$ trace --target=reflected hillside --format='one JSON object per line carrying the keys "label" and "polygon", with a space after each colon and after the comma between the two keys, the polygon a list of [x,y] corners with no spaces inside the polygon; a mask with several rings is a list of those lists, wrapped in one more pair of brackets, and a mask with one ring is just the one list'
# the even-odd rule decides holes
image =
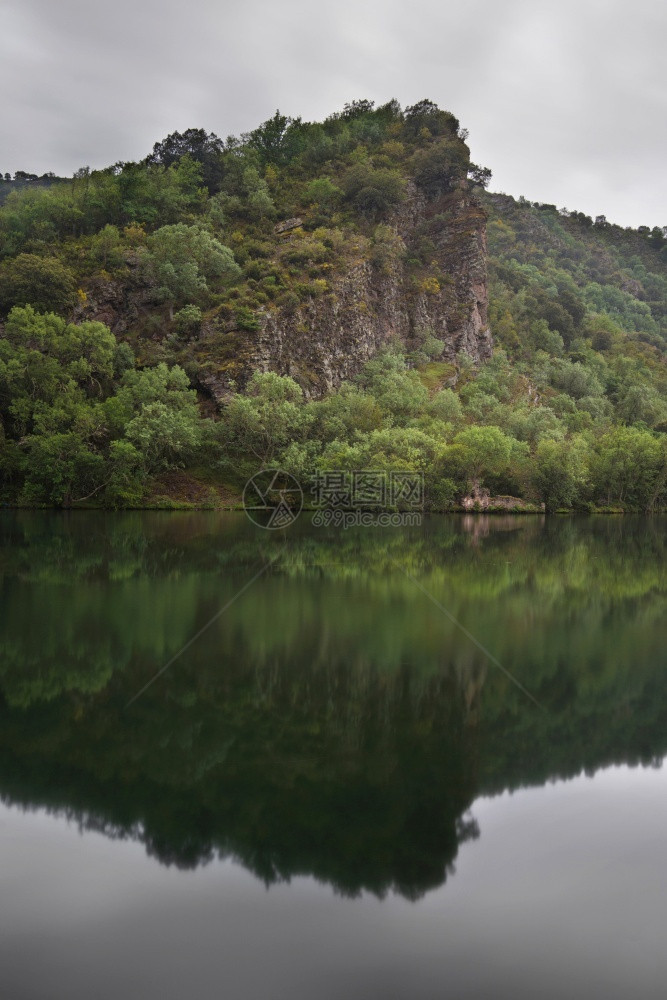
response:
{"label": "reflected hillside", "polygon": [[[469,809],[477,796],[620,762],[650,763],[667,753],[667,691],[662,636],[665,590],[664,519],[435,518],[406,531],[321,531],[301,519],[283,538],[256,530],[241,514],[81,514],[4,513],[0,519],[0,690],[0,791],[5,801],[60,811],[112,836],[138,838],[160,862],[191,868],[218,856],[233,856],[267,882],[310,873],[344,893],[397,891],[412,899],[444,881],[462,841],[478,833]],[[127,703],[268,562],[271,566],[129,708]],[[508,678],[424,595],[418,584],[475,635],[517,680]]]}

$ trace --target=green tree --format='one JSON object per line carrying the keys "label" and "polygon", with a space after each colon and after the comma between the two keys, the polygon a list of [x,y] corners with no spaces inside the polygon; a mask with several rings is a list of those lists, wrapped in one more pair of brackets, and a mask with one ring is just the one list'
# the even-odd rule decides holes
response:
{"label": "green tree", "polygon": [[306,204],[315,203],[322,212],[329,213],[333,212],[339,203],[343,195],[341,189],[332,182],[330,178],[326,176],[322,176],[311,181],[305,186],[303,198]]}
{"label": "green tree", "polygon": [[580,444],[546,438],[538,443],[532,465],[532,482],[547,512],[552,512],[561,507],[570,507],[580,496],[586,477],[586,464],[584,450]]}
{"label": "green tree", "polygon": [[258,219],[273,216],[275,212],[275,206],[270,194],[267,182],[260,175],[258,170],[254,167],[247,167],[243,173],[243,181],[246,197],[246,203],[251,217]]}
{"label": "green tree", "polygon": [[388,209],[402,201],[405,196],[405,180],[397,170],[383,168],[376,169],[366,162],[361,162],[350,168],[344,176],[342,182],[342,188],[345,196],[360,212],[371,217],[378,217],[385,213]]}
{"label": "green tree", "polygon": [[546,406],[530,406],[508,410],[507,430],[519,441],[527,441],[532,447],[543,439],[550,438],[554,440],[563,440],[567,429],[551,408]]}
{"label": "green tree", "polygon": [[537,319],[530,323],[529,331],[530,343],[537,350],[542,350],[551,355],[559,356],[563,354],[564,348],[564,343],[563,338],[559,332],[550,329],[546,319]]}
{"label": "green tree", "polygon": [[407,369],[404,355],[396,351],[386,349],[366,364],[357,382],[374,397],[383,412],[398,424],[403,424],[409,419],[417,416],[428,402],[428,393],[416,372]]}
{"label": "green tree", "polygon": [[665,481],[667,473],[667,446],[665,442],[648,431],[632,427],[618,427],[610,431],[597,442],[591,461],[592,480],[599,499],[606,503],[616,502],[640,509],[649,509],[657,504],[665,502]]}
{"label": "green tree", "polygon": [[186,459],[192,457],[202,442],[202,424],[194,399],[189,407],[176,409],[163,402],[145,403],[138,414],[126,425],[125,436],[143,457],[146,466],[151,472],[163,467],[168,468]]}
{"label": "green tree", "polygon": [[107,477],[105,486],[104,499],[111,506],[120,508],[139,503],[144,493],[145,485],[145,458],[130,440],[118,439],[110,442],[108,460],[105,473]]}
{"label": "green tree", "polygon": [[667,407],[664,399],[660,397],[659,393],[647,383],[626,386],[619,392],[616,407],[617,416],[623,421],[629,424],[643,422],[651,426],[666,416]]}
{"label": "green tree", "polygon": [[203,180],[210,193],[214,193],[219,187],[223,175],[222,158],[224,143],[215,133],[208,133],[203,129],[190,128],[183,133],[173,132],[163,140],[154,144],[153,149],[146,162],[167,167],[177,163],[186,156],[201,166]]}
{"label": "green tree", "polygon": [[428,137],[443,135],[457,135],[459,130],[459,121],[452,113],[441,109],[429,99],[424,99],[406,108],[404,114],[404,133],[413,140],[423,135],[426,130]]}
{"label": "green tree", "polygon": [[31,435],[25,442],[25,456],[26,476],[21,495],[22,501],[28,503],[47,503],[68,508],[72,503],[86,498],[95,491],[104,473],[104,457],[94,449],[75,431]]}
{"label": "green tree", "polygon": [[603,387],[594,371],[579,362],[574,362],[564,359],[553,359],[549,371],[549,379],[552,386],[569,395],[576,400],[588,396],[601,396],[603,392]]}
{"label": "green tree", "polygon": [[11,311],[5,327],[5,336],[0,342],[0,413],[4,413],[6,425],[20,436],[31,430],[36,412],[46,406],[62,407],[72,400],[99,399],[109,391],[117,362],[118,345],[107,327],[97,322],[86,322],[80,325],[69,324],[54,314],[39,315],[31,306],[16,307]]}
{"label": "green tree", "polygon": [[77,302],[77,287],[73,273],[57,259],[40,257],[34,254],[21,253],[16,258],[3,262],[0,266],[0,311],[7,313],[13,306],[33,305],[38,310],[55,312],[60,314],[69,312]]}
{"label": "green tree", "polygon": [[462,418],[463,412],[460,400],[457,394],[451,388],[445,388],[436,393],[429,402],[427,409],[429,414],[435,418],[446,423],[458,424]]}
{"label": "green tree", "polygon": [[252,149],[257,151],[263,165],[268,164],[283,165],[288,162],[297,151],[300,145],[298,138],[300,119],[292,119],[276,110],[275,114],[246,137],[247,145]]}
{"label": "green tree", "polygon": [[114,225],[107,224],[92,238],[91,249],[93,256],[105,269],[109,266],[113,268],[123,264],[122,241],[118,228]]}
{"label": "green tree", "polygon": [[348,383],[343,383],[339,390],[319,401],[309,404],[309,411],[312,422],[310,436],[322,442],[351,439],[380,429],[383,423],[383,412],[375,398],[371,395]]}
{"label": "green tree", "polygon": [[478,482],[482,482],[485,476],[500,476],[507,470],[512,452],[513,441],[499,428],[492,425],[482,427],[469,427],[459,432],[454,439],[454,447],[450,452],[450,456],[459,467],[471,486]]}
{"label": "green tree", "polygon": [[438,142],[417,150],[412,158],[412,166],[415,179],[429,197],[434,198],[452,189],[456,182],[465,178],[469,165],[469,157],[467,148],[464,143],[457,139],[443,139]]}
{"label": "green tree", "polygon": [[231,250],[217,241],[210,233],[198,226],[181,223],[162,227],[148,239],[148,248],[143,257],[145,272],[154,289],[157,298],[170,303],[173,311],[173,303],[197,300],[208,291],[208,280],[216,278],[229,280],[240,275],[241,271],[235,261]]}
{"label": "green tree", "polygon": [[108,422],[141,454],[144,470],[152,472],[181,463],[193,456],[202,443],[207,429],[207,424],[200,415],[195,391],[191,389],[187,374],[178,365],[170,368],[163,362],[153,368],[126,372],[114,397],[106,401]]}
{"label": "green tree", "polygon": [[192,336],[196,334],[200,331],[202,323],[202,314],[201,309],[197,306],[190,304],[185,306],[174,315],[174,319],[178,333],[182,336]]}
{"label": "green tree", "polygon": [[432,469],[436,460],[442,449],[442,445],[428,434],[417,428],[385,428],[374,431],[360,440],[360,449],[363,465],[362,467],[389,471],[394,470],[405,470],[425,473]]}
{"label": "green tree", "polygon": [[273,372],[255,372],[249,381],[245,395],[236,394],[225,409],[221,430],[223,442],[232,453],[247,458],[253,457],[261,466],[265,466],[275,458],[279,451],[304,434],[312,417],[303,405],[303,393],[299,385],[287,376],[280,376]]}

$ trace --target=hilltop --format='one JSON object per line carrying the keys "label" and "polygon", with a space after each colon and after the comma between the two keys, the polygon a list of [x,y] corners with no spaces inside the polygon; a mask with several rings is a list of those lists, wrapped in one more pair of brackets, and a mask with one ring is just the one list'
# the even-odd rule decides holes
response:
{"label": "hilltop", "polygon": [[488,493],[519,498],[528,504],[589,509],[599,504],[646,509],[665,504],[667,242],[661,228],[625,230],[585,215],[486,192],[490,171],[471,162],[466,133],[454,115],[425,100],[409,108],[358,101],[318,124],[277,114],[251,133],[224,141],[198,128],[166,137],[141,163],[120,163],[101,171],[80,170],[72,179],[20,177],[0,208],[0,313],[5,319],[0,347],[0,497],[11,504],[224,504],[236,497],[245,477],[264,464],[279,464],[304,479],[319,469],[408,468],[425,472],[429,509],[451,509],[467,493],[486,506]]}

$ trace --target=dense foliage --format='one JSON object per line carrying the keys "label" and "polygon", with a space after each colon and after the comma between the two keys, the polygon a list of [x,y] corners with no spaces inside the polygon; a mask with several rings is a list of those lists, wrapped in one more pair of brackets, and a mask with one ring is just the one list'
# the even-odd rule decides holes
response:
{"label": "dense foliage", "polygon": [[[159,478],[173,468],[186,469],[196,500],[214,503],[237,493],[245,478],[263,464],[278,463],[303,478],[320,469],[408,468],[424,472],[428,507],[449,510],[466,492],[511,495],[550,509],[610,505],[649,510],[667,504],[667,243],[661,229],[624,230],[576,213],[482,192],[490,172],[471,163],[464,131],[455,117],[425,100],[404,110],[394,101],[378,108],[359,100],[321,123],[307,123],[279,114],[245,136],[225,140],[198,128],[166,137],[142,163],[120,163],[101,171],[80,170],[71,180],[22,176],[3,180],[4,203],[0,209],[0,314],[6,318],[0,341],[0,500],[24,504],[142,504],[164,494],[179,503],[187,499]],[[295,309],[327,291],[360,258],[383,270],[401,256],[414,287],[425,293],[451,280],[436,269],[428,233],[407,249],[392,226],[393,215],[413,184],[432,200],[473,188],[489,213],[490,317],[496,348],[493,358],[478,370],[465,354],[445,363],[442,344],[429,329],[419,330],[416,350],[392,343],[334,395],[312,401],[295,380],[259,372],[219,408],[203,395],[211,359],[232,369],[243,342],[233,331],[253,336],[267,311]],[[90,302],[114,302],[114,335],[102,322],[90,322]],[[283,241],[276,220],[290,220],[292,238]],[[446,211],[435,221],[447,227]]]}

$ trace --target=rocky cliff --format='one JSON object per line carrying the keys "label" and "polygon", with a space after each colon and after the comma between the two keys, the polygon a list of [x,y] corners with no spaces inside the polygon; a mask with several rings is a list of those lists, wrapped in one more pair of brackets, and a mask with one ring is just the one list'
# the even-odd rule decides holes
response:
{"label": "rocky cliff", "polygon": [[[478,362],[491,355],[492,341],[487,318],[486,213],[463,187],[435,201],[428,201],[415,185],[410,186],[408,197],[389,222],[399,252],[380,262],[358,245],[353,246],[349,266],[331,282],[326,294],[308,299],[293,310],[268,310],[262,314],[258,331],[227,330],[222,343],[214,328],[205,326],[198,348],[201,386],[219,401],[228,394],[231,380],[242,386],[252,369],[271,370],[293,377],[309,396],[320,396],[350,377],[387,342],[397,337],[410,349],[428,333],[445,343],[442,360],[451,360],[462,351]],[[425,277],[423,265],[415,274],[415,256],[426,240],[431,254]],[[286,246],[300,237],[298,225],[282,231],[276,227]]]}
{"label": "rocky cliff", "polygon": [[[386,343],[397,337],[409,350],[416,348],[427,334],[445,343],[441,359],[451,361],[461,351],[478,363],[491,355],[492,341],[488,320],[486,213],[477,200],[470,195],[464,183],[438,198],[429,200],[413,182],[408,185],[408,194],[383,227],[384,245],[379,247],[373,237],[350,231],[345,246],[337,251],[337,265],[325,283],[326,289],[287,306],[269,304],[256,312],[250,329],[244,328],[231,310],[213,310],[207,313],[200,333],[183,346],[177,360],[185,364],[199,389],[220,404],[234,387],[242,389],[253,370],[271,370],[294,377],[308,397],[319,397],[352,376]],[[76,310],[76,319],[98,319],[108,324],[116,335],[124,337],[141,328],[137,353],[151,363],[170,323],[165,315],[163,327],[137,270],[134,281],[90,283],[87,301]],[[276,260],[287,257],[313,237],[295,218],[276,224],[273,236]]]}

